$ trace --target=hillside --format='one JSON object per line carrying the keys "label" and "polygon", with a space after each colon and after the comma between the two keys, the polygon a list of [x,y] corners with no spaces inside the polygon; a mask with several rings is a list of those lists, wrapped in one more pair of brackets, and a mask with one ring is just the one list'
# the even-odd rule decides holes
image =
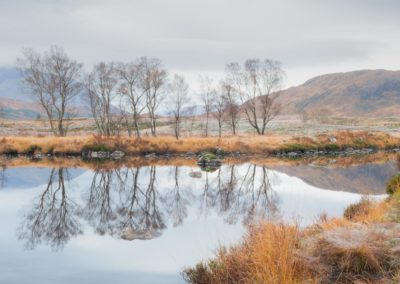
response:
{"label": "hillside", "polygon": [[352,72],[329,74],[316,77],[309,80],[302,85],[285,90],[280,93],[279,102],[285,107],[281,110],[283,114],[298,114],[303,112],[314,113],[322,112],[326,115],[345,116],[372,116],[381,117],[400,116],[400,71],[372,70],[353,71]]}

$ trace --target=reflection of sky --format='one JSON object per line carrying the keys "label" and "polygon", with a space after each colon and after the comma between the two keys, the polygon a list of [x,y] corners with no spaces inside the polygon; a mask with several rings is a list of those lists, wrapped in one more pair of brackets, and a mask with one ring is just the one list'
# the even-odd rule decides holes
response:
{"label": "reflection of sky", "polygon": [[[184,167],[179,168],[179,182],[181,193],[188,198],[188,213],[182,224],[173,228],[171,220],[166,220],[167,227],[158,238],[144,241],[136,240],[131,242],[121,240],[118,235],[95,235],[95,229],[82,220],[83,234],[72,238],[61,251],[54,252],[47,245],[40,245],[30,251],[24,250],[24,242],[16,238],[16,230],[25,214],[43,191],[46,185],[42,185],[22,190],[8,186],[0,191],[0,268],[0,283],[110,283],[175,283],[180,281],[179,272],[185,267],[193,265],[202,259],[210,257],[215,251],[219,244],[228,245],[238,241],[245,230],[240,215],[232,226],[225,221],[231,218],[233,209],[223,211],[219,205],[221,199],[216,186],[229,180],[230,166],[223,166],[219,181],[218,172],[208,173],[209,189],[205,195],[204,187],[206,178],[204,172],[201,179],[190,178],[188,174],[195,169]],[[357,194],[320,189],[312,186],[295,177],[291,177],[277,171],[267,170],[266,175],[272,187],[268,192],[274,199],[284,219],[290,220],[294,217],[304,225],[312,223],[320,213],[325,212],[330,216],[340,216],[347,205],[356,201],[361,197]],[[80,206],[85,206],[85,202],[94,172],[87,171],[82,174],[73,176],[73,180],[66,184],[68,196]],[[163,166],[156,169],[157,176],[156,185],[161,212],[168,209],[164,201],[175,187],[174,167]],[[236,206],[242,210],[246,209],[257,194],[237,186],[233,191],[236,197]],[[235,177],[239,184],[249,172],[250,165],[235,166]],[[254,183],[256,190],[262,182],[262,169],[256,168]],[[110,199],[117,203],[125,196],[114,188]],[[143,168],[139,183],[146,185],[150,168]],[[129,177],[126,183],[129,187]]]}

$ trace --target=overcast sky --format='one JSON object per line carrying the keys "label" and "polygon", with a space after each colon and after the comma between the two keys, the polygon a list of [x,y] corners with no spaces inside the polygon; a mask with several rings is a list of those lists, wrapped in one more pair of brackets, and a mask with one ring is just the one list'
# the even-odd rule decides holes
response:
{"label": "overcast sky", "polygon": [[242,61],[248,58],[269,58],[281,61],[287,74],[286,87],[297,85],[314,76],[327,73],[364,69],[400,69],[400,1],[394,0],[260,0],[92,0],[85,1],[70,0],[0,0],[0,67],[12,66],[23,47],[32,47],[40,51],[48,49],[50,45],[62,45],[71,56],[85,63],[86,69],[99,61],[127,61],[142,56],[159,57],[171,72],[183,74],[193,85],[199,74],[208,73],[217,80],[222,74],[226,63],[233,61]]}

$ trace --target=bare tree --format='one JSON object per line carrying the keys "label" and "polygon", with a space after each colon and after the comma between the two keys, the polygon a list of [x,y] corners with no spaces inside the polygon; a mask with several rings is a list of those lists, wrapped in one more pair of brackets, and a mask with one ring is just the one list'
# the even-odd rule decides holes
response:
{"label": "bare tree", "polygon": [[213,112],[212,113],[218,124],[218,132],[220,139],[222,135],[222,129],[224,118],[225,106],[225,102],[222,91],[222,86],[221,86],[219,91],[218,92],[214,92],[212,98],[212,108]]}
{"label": "bare tree", "polygon": [[228,120],[232,130],[232,134],[235,135],[237,134],[237,130],[240,114],[240,108],[237,101],[238,100],[237,95],[237,93],[235,89],[232,85],[225,81],[221,81],[221,90],[225,108],[225,113],[228,118]]}
{"label": "bare tree", "polygon": [[279,114],[280,108],[276,101],[278,91],[281,87],[283,81],[284,73],[279,62],[267,59],[262,61],[258,59],[249,59],[243,64],[243,68],[237,63],[232,63],[228,64],[226,69],[227,73],[227,80],[234,85],[237,90],[242,103],[244,112],[249,123],[259,135],[264,135],[267,124]]}
{"label": "bare tree", "polygon": [[171,84],[171,89],[173,109],[172,114],[173,112],[174,124],[174,132],[176,139],[179,139],[181,130],[181,124],[182,110],[183,106],[187,103],[188,99],[189,86],[185,81],[184,77],[175,74],[173,80]]}
{"label": "bare tree", "polygon": [[143,72],[141,78],[141,86],[144,91],[145,89],[146,105],[150,120],[150,124],[151,134],[156,137],[156,121],[157,117],[156,113],[160,104],[162,100],[163,90],[167,80],[167,72],[164,68],[161,60],[154,58],[149,58],[143,57],[139,60],[143,67]]}
{"label": "bare tree", "polygon": [[[132,114],[133,125],[137,137],[140,137],[140,132],[139,123],[142,112],[146,109],[146,87],[150,87],[146,84],[143,84],[144,75],[143,60],[139,60],[135,62],[125,63],[119,63],[116,69],[120,80],[119,91],[128,102],[130,106],[130,110]],[[130,128],[128,121],[127,120],[128,133]],[[125,117],[127,117],[128,112],[125,112]]]}
{"label": "bare tree", "polygon": [[100,63],[95,65],[92,72],[86,77],[85,84],[86,94],[89,100],[91,111],[97,127],[100,133],[107,136],[114,135],[119,133],[119,118],[112,104],[116,96],[117,79],[113,63]]}
{"label": "bare tree", "polygon": [[61,47],[53,46],[47,53],[40,54],[31,49],[24,50],[22,57],[17,60],[18,69],[22,76],[23,82],[28,91],[34,96],[46,113],[52,132],[58,136],[66,136],[68,129],[68,125],[65,120],[69,114],[72,99],[79,94],[81,87],[81,76],[82,64],[70,59],[69,57]]}
{"label": "bare tree", "polygon": [[209,127],[209,120],[212,109],[212,98],[214,94],[215,91],[212,85],[213,83],[211,78],[207,76],[201,76],[199,77],[200,89],[201,97],[203,105],[204,111],[206,117],[205,118],[204,135],[208,137]]}

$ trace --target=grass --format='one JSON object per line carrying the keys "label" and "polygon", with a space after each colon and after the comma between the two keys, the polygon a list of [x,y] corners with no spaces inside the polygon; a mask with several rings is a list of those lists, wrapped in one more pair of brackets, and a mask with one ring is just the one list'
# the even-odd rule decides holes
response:
{"label": "grass", "polygon": [[400,277],[400,189],[384,200],[380,202],[373,201],[366,197],[345,209],[344,218],[327,219],[325,215],[314,225],[302,229],[295,225],[280,223],[263,222],[250,228],[241,243],[228,249],[222,248],[213,259],[200,263],[195,267],[184,270],[183,274],[186,281],[192,283],[329,283],[399,283]]}
{"label": "grass", "polygon": [[[303,152],[314,150],[334,151],[349,148],[368,148],[391,149],[400,145],[400,139],[381,133],[353,132],[347,131],[321,135],[314,137],[289,137],[280,135],[266,136],[232,136],[220,138],[214,137],[202,137],[198,136],[184,137],[178,140],[171,136],[147,137],[138,138],[125,136],[111,137],[94,136],[40,137],[5,137],[0,140],[0,154],[17,153],[34,153],[39,152],[60,155],[78,155],[85,151],[106,151],[121,150],[130,155],[141,155],[149,153],[164,154],[180,154],[188,152],[214,152],[218,150],[228,153],[237,152],[248,154],[269,154],[277,152]],[[331,137],[335,137],[335,143],[330,142]]]}
{"label": "grass", "polygon": [[290,226],[283,224],[262,223],[258,225],[250,227],[247,235],[242,244],[228,250],[224,249],[220,249],[216,258],[205,263],[200,263],[193,269],[188,269],[184,271],[185,280],[191,283],[275,283],[297,283],[304,279],[311,279],[312,271],[305,267],[301,257],[293,253],[298,248],[300,237],[300,232],[298,226]]}

